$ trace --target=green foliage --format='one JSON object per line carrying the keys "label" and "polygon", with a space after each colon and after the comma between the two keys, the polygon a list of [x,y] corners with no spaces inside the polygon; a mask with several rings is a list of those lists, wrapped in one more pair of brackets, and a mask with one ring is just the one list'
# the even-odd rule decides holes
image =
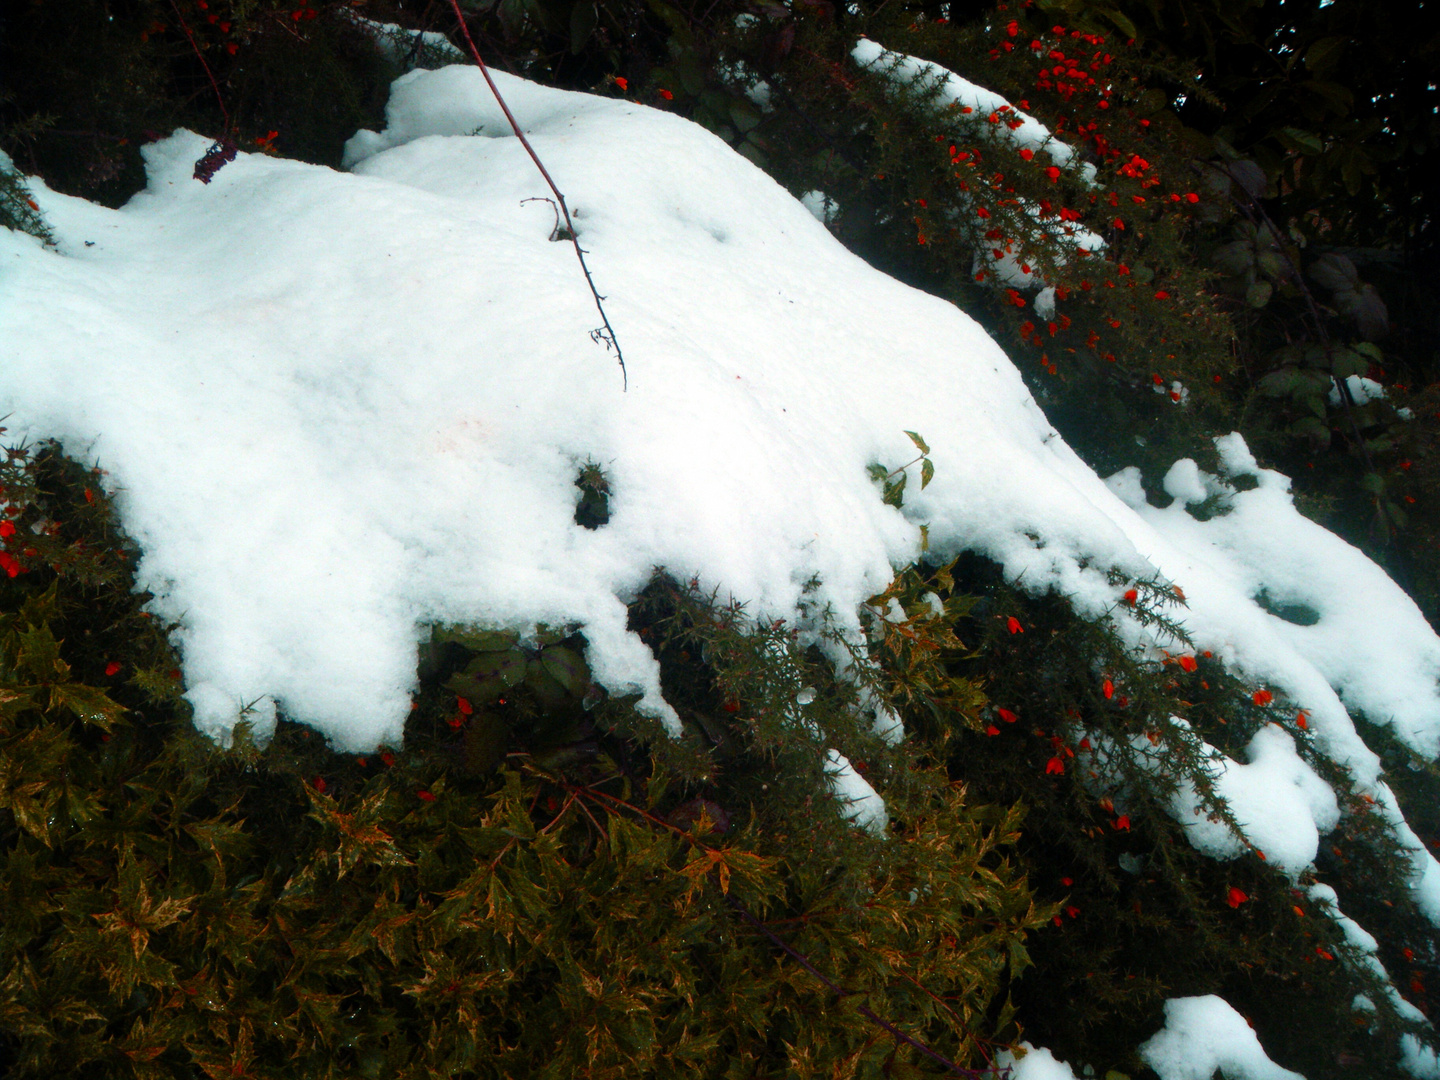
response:
{"label": "green foliage", "polygon": [[[1226,674],[1218,662],[1176,640],[1171,653],[1154,659],[1127,649],[1107,621],[1081,620],[1059,596],[1036,597],[1002,584],[994,568],[969,558],[929,583],[940,597],[979,592],[986,597],[952,625],[973,647],[968,655],[951,654],[951,671],[984,680],[990,703],[974,716],[952,720],[943,760],[983,801],[1027,806],[1019,857],[1038,893],[1061,910],[1030,947],[1037,977],[1016,984],[1017,1016],[1033,1040],[1066,1059],[1133,1073],[1141,1068],[1133,1050],[1160,1026],[1165,998],[1217,992],[1250,1019],[1273,1058],[1311,1078],[1343,1074],[1338,1062],[1362,1063],[1367,1076],[1397,1075],[1395,1039],[1401,1030],[1429,1033],[1382,1004],[1380,1016],[1353,1010],[1355,994],[1385,1000],[1370,971],[1350,952],[1340,928],[1300,888],[1270,867],[1256,850],[1226,863],[1201,854],[1186,840],[1170,799],[1183,782],[1194,788],[1202,811],[1229,822],[1229,809],[1216,791],[1200,739],[1236,758],[1259,727],[1276,722],[1295,738],[1299,752],[1341,795],[1344,816],[1338,833],[1322,842],[1338,856],[1322,859],[1320,877],[1341,891],[1341,908],[1364,922],[1382,907],[1390,942],[1383,955],[1393,974],[1434,964],[1433,930],[1408,895],[1404,862],[1395,837],[1349,785],[1349,779],[1312,746],[1304,716]],[[1164,625],[1183,601],[1167,587],[1140,581],[1128,594],[1127,609]],[[1363,912],[1348,906],[1371,889]]]}
{"label": "green foliage", "polygon": [[[437,629],[404,747],[359,757],[332,753],[315,734],[284,721],[264,747],[240,730],[227,750],[197,735],[171,683],[153,669],[166,638],[98,548],[114,533],[108,504],[87,472],[50,453],[12,455],[2,475],[9,514],[37,544],[0,596],[0,1062],[7,1076],[829,1076],[934,1075],[937,1063],[861,1017],[878,1016],[948,1059],[975,1064],[1017,1032],[1004,990],[1027,965],[1026,933],[1043,920],[1011,858],[1020,813],[982,805],[910,752],[885,745],[852,715],[853,696],[787,626],[760,623],[660,577],[635,609],[637,624],[655,644],[687,733],[680,741],[651,728],[623,701],[600,700],[583,662],[583,639],[562,628],[526,639],[463,628]],[[893,823],[883,839],[847,825],[823,780],[823,748],[838,744],[887,796]],[[821,685],[806,717],[837,729],[831,739],[796,721],[797,688]],[[84,513],[50,533],[29,528],[63,506]]]}
{"label": "green foliage", "polygon": [[[871,604],[863,642],[839,633],[826,611],[788,626],[659,575],[631,609],[683,724],[679,738],[591,684],[582,627],[541,628],[528,638],[472,627],[435,627],[404,746],[346,758],[283,718],[272,742],[215,748],[192,732],[168,638],[128,588],[135,549],[117,529],[95,474],[45,446],[1,462],[0,665],[0,1067],[8,1075],[923,1076],[940,1066],[862,1019],[861,1006],[964,1065],[1023,1035],[1073,1061],[1132,1075],[1166,997],[1218,992],[1250,1018],[1271,1056],[1311,1078],[1393,1075],[1401,1017],[1326,911],[1252,851],[1226,863],[1196,853],[1173,816],[1172,795],[1190,784],[1206,813],[1226,822],[1204,744],[1236,757],[1263,724],[1279,723],[1342,800],[1341,827],[1323,840],[1315,874],[1371,932],[1402,994],[1428,1010],[1440,968],[1433,932],[1405,888],[1407,865],[1384,819],[1311,744],[1302,715],[1193,652],[1176,625],[1183,600],[1162,581],[1126,583],[1125,615],[1172,637],[1170,655],[1136,655],[1107,620],[1080,619],[1059,597],[1027,595],[980,560],[905,568]],[[464,6],[485,55],[544,82],[633,97],[699,121],[796,192],[825,192],[835,235],[879,268],[961,305],[1006,345],[1053,424],[1100,473],[1137,463],[1153,482],[1181,455],[1207,463],[1208,437],[1238,428],[1260,457],[1295,477],[1298,503],[1378,558],[1435,619],[1440,611],[1440,406],[1433,332],[1436,119],[1429,10],[1182,0],[1040,0],[1033,6],[622,3],[617,0],[507,0]],[[343,138],[378,121],[386,81],[399,72],[338,3],[20,4],[0,40],[0,145],[54,188],[118,205],[142,184],[138,145],[178,124],[304,160],[336,164]],[[1078,149],[1096,181],[1006,140],[1006,120],[938,107],[935,88],[856,68],[849,51],[859,33],[997,89]],[[1366,727],[1408,816],[1427,843],[1440,839],[1435,767]],[[892,824],[883,840],[848,825],[824,775],[831,746],[884,795]],[[1010,256],[1055,286],[1055,315],[1044,319],[994,272]],[[577,523],[605,526],[609,480],[592,461],[577,473]],[[46,236],[18,176],[0,171],[0,224]],[[909,432],[921,457],[873,466],[883,499],[900,506],[910,465],[929,475],[926,443]],[[375,0],[367,15],[450,32],[447,4],[414,11]],[[1388,396],[1363,404],[1339,391],[1351,374],[1384,382]],[[1106,243],[1083,258],[1072,242],[1082,228]],[[903,748],[876,733],[902,721]]]}
{"label": "green foliage", "polygon": [[898,508],[903,506],[904,491],[908,480],[908,470],[912,465],[920,464],[921,491],[927,486],[934,476],[934,465],[929,456],[929,448],[922,437],[915,432],[905,431],[906,435],[920,452],[917,457],[893,469],[878,463],[869,466],[869,475],[881,487],[883,503]]}
{"label": "green foliage", "polygon": [[0,227],[22,231],[53,246],[54,239],[22,177],[21,177],[0,158]]}

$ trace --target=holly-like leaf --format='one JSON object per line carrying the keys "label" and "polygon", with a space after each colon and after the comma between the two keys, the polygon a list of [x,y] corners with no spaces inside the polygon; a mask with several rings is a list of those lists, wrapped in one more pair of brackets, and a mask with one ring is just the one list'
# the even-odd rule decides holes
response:
{"label": "holly-like leaf", "polygon": [[922,454],[930,454],[930,449],[924,439],[918,433],[907,430],[904,433],[909,437]]}
{"label": "holly-like leaf", "polygon": [[63,709],[78,717],[83,721],[108,732],[121,717],[126,710],[99,689],[76,683],[55,683],[50,686],[50,708]]}
{"label": "holly-like leaf", "polygon": [[562,646],[551,646],[542,651],[540,659],[545,671],[570,694],[577,697],[581,695],[590,682],[589,668],[583,657],[573,650]]}

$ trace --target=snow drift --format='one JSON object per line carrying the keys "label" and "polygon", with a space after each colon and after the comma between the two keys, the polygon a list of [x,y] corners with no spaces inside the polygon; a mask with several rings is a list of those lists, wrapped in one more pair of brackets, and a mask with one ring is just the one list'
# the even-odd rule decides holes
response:
{"label": "snow drift", "polygon": [[[347,148],[348,173],[245,153],[203,185],[191,173],[207,141],[184,131],[147,148],[149,188],[117,212],[35,187],[59,250],[14,233],[0,236],[0,406],[16,438],[53,438],[100,463],[144,557],[137,573],[159,616],[175,621],[198,726],[222,738],[246,707],[263,735],[277,705],[353,752],[400,741],[415,680],[416,643],[435,621],[530,629],[538,623],[583,625],[595,678],[612,691],[639,691],[643,709],[673,724],[648,647],[627,631],[625,606],[658,566],[744,601],[754,615],[793,618],[808,581],[852,631],[859,606],[918,554],[921,523],[939,554],[978,549],[1032,589],[1059,588],[1087,617],[1113,613],[1136,645],[1162,647],[1126,619],[1110,571],[1137,578],[1161,574],[1185,589],[1187,630],[1238,672],[1307,708],[1320,747],[1349,766],[1410,838],[1341,698],[1428,755],[1440,751],[1440,645],[1411,601],[1367,559],[1293,510],[1284,477],[1258,469],[1237,435],[1221,442],[1228,478],[1179,469],[1169,510],[1150,506],[1132,474],[1102,482],[1053,431],[1002,350],[962,311],[882,275],[845,251],[800,203],[714,136],[664,111],[494,76],[568,199],[629,366],[627,393],[613,355],[590,339],[597,317],[569,244],[557,241],[543,183],[475,70],[456,66],[396,81],[383,133],[360,132]],[[883,504],[866,466],[897,467],[914,456],[906,428],[929,441],[936,479],[899,511]],[[591,532],[574,524],[576,473],[598,462],[612,486],[610,524]],[[1440,920],[1440,868],[1413,843],[1420,902]],[[1261,606],[1265,587],[1313,606],[1316,623],[1300,628]],[[1228,498],[1234,511],[1199,523],[1184,510],[1191,493]],[[1295,787],[1290,810],[1326,827],[1329,811]]]}

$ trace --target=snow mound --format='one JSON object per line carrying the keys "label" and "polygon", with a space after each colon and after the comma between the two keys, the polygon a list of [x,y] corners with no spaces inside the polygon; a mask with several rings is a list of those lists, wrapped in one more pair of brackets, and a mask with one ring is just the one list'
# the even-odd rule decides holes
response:
{"label": "snow mound", "polygon": [[1192,780],[1183,777],[1172,801],[1172,811],[1193,847],[1214,858],[1224,860],[1238,857],[1252,847],[1293,880],[1314,861],[1321,837],[1339,823],[1339,808],[1333,790],[1300,758],[1291,735],[1272,723],[1257,731],[1246,748],[1247,764],[1238,763],[1208,745],[1204,748],[1211,755],[1206,764],[1218,796],[1223,799],[1248,843],[1241,841],[1222,820],[1212,820],[1205,814]]}
{"label": "snow mound", "polygon": [[1210,1080],[1218,1069],[1227,1080],[1305,1080],[1301,1075],[1277,1065],[1267,1057],[1254,1031],[1242,1016],[1219,996],[1208,996],[1170,999],[1165,1006],[1166,1023],[1162,1030],[1138,1048],[1140,1055],[1162,1080]]}
{"label": "snow mound", "polygon": [[996,1055],[994,1064],[998,1075],[1004,1075],[1003,1070],[1010,1069],[1009,1080],[1077,1080],[1074,1072],[1066,1063],[1056,1058],[1048,1048],[1032,1046],[1027,1040],[1019,1044],[1025,1051],[1024,1057],[1018,1059],[1009,1051],[1003,1051]]}
{"label": "snow mound", "polygon": [[[1102,483],[1048,424],[1004,352],[962,311],[880,274],[846,252],[800,202],[703,128],[646,107],[494,76],[567,198],[629,367],[628,393],[613,355],[590,338],[598,320],[571,246],[558,241],[545,187],[476,70],[455,66],[396,80],[383,133],[359,132],[346,149],[350,173],[244,153],[202,185],[192,172],[208,141],[186,131],[146,148],[149,188],[117,212],[34,186],[60,250],[14,233],[0,234],[0,407],[17,439],[53,438],[104,465],[127,527],[145,552],[137,574],[158,615],[174,621],[198,725],[221,739],[245,711],[263,737],[278,705],[352,752],[400,742],[415,680],[416,646],[431,623],[474,623],[529,632],[538,624],[583,626],[595,679],[674,726],[651,651],[626,628],[626,606],[658,566],[745,602],[754,616],[797,618],[804,598],[858,635],[858,607],[919,554],[922,523],[938,556],[979,550],[1031,588],[1063,591],[1085,617],[1112,614],[1137,646],[1163,647],[1125,615],[1111,571],[1137,578],[1163,573],[1190,598],[1182,617],[1199,645],[1308,710],[1317,744],[1367,784],[1403,836],[1412,840],[1340,697],[1432,756],[1440,749],[1440,643],[1402,592],[1358,552],[1293,511],[1284,478],[1257,468],[1237,435],[1221,443],[1229,480],[1181,467],[1171,479],[1176,505],[1149,507],[1135,476]],[[899,511],[884,504],[866,469],[913,459],[907,428],[929,441],[936,479]],[[611,484],[610,523],[592,532],[574,523],[577,472],[597,462]],[[1416,850],[1416,882],[1427,911],[1440,920],[1440,864]],[[1231,510],[1201,523],[1183,505],[1213,491]],[[882,811],[838,769],[858,818]],[[1311,626],[1274,614],[1288,604],[1318,613]]]}

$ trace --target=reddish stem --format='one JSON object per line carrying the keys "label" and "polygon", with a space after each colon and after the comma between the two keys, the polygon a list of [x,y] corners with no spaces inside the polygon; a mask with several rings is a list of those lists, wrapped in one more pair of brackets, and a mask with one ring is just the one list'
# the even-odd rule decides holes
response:
{"label": "reddish stem", "polygon": [[183,33],[204,70],[217,98],[217,102],[225,122],[225,131],[227,135],[231,132],[232,126],[230,116],[224,102],[223,96],[212,71],[197,44],[175,0],[171,0],[171,4]]}
{"label": "reddish stem", "polygon": [[605,344],[614,346],[622,373],[622,387],[628,390],[628,375],[620,345],[607,316],[578,240],[578,234],[573,224],[566,200],[531,144],[524,134],[493,79],[472,38],[457,0],[449,1],[471,54],[516,136],[534,163],[554,195],[563,214],[568,232],[604,327],[591,333],[592,338]]}

